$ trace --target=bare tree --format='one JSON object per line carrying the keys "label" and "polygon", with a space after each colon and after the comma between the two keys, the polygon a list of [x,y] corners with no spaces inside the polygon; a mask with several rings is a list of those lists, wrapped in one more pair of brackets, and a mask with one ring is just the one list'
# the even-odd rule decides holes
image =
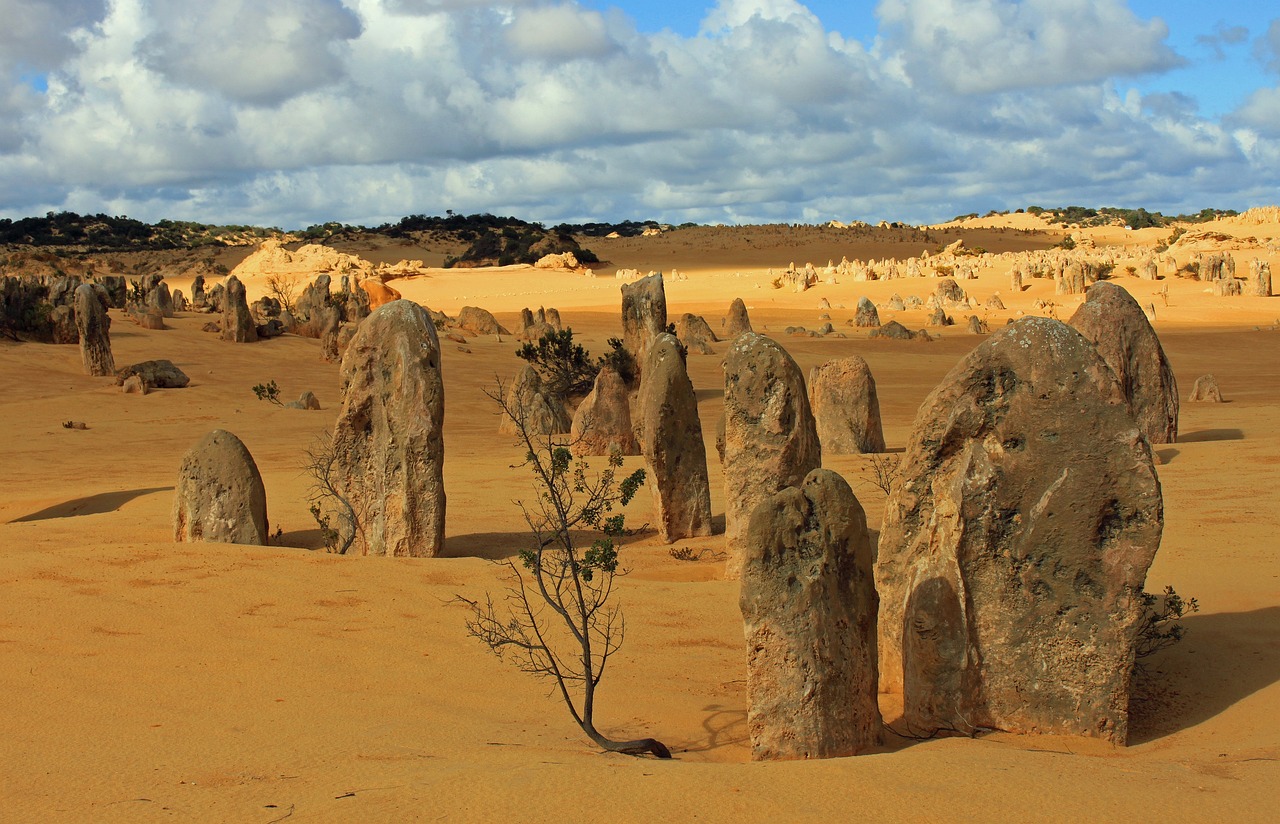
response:
{"label": "bare tree", "polygon": [[268,294],[273,297],[280,303],[281,309],[293,315],[298,283],[295,277],[276,273],[269,275],[266,279]]}
{"label": "bare tree", "polygon": [[[625,506],[644,482],[643,468],[619,480],[620,456],[610,456],[607,469],[591,475],[586,460],[574,460],[565,438],[531,431],[525,410],[508,403],[501,380],[494,391],[485,391],[516,424],[518,445],[525,452],[523,464],[532,470],[537,497],[533,504],[516,501],[533,535],[532,547],[519,553],[518,560],[501,561],[509,570],[510,584],[501,607],[488,594],[483,603],[467,601],[473,613],[466,623],[468,633],[484,642],[499,658],[509,654],[520,671],[552,680],[575,722],[589,739],[607,751],[670,758],[669,748],[653,738],[617,742],[600,733],[595,726],[595,693],[611,656],[621,647],[626,625],[619,606],[609,603],[619,562],[613,539],[623,532],[624,515],[611,513],[615,505]],[[592,529],[601,534],[586,550],[575,545],[574,531]]]}
{"label": "bare tree", "polygon": [[898,472],[901,460],[893,455],[882,453],[873,453],[866,455],[865,470],[870,476],[867,482],[879,489],[887,496],[890,491],[894,479]]}
{"label": "bare tree", "polygon": [[309,497],[311,514],[321,529],[326,548],[331,552],[344,555],[350,548],[361,530],[361,519],[353,502],[337,485],[337,453],[330,433],[324,432],[317,436],[310,447],[305,451],[306,459],[303,470],[313,479]]}

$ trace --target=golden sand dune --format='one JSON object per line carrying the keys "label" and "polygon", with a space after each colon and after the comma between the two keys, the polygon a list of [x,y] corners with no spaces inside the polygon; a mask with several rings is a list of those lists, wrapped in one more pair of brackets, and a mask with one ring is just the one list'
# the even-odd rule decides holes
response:
{"label": "golden sand dune", "polygon": [[[1183,404],[1180,442],[1157,448],[1167,527],[1146,588],[1172,586],[1201,602],[1184,641],[1151,660],[1132,710],[1131,746],[1119,749],[1090,739],[1010,736],[919,741],[893,737],[879,753],[820,762],[750,763],[745,730],[745,662],[737,583],[721,580],[722,562],[676,560],[651,531],[627,542],[617,597],[627,610],[628,639],[602,684],[597,720],[609,736],[658,736],[676,753],[671,763],[599,754],[579,735],[556,697],[466,636],[459,602],[502,587],[497,560],[524,547],[528,536],[513,501],[532,489],[482,388],[516,371],[515,343],[483,337],[444,346],[447,519],[446,558],[364,558],[327,555],[308,510],[302,450],[335,420],[338,368],[321,361],[318,341],[292,337],[238,346],[201,331],[205,316],[183,314],[165,331],[143,331],[112,312],[116,363],[170,357],[192,378],[189,388],[125,396],[109,380],[84,377],[76,347],[0,342],[3,495],[0,499],[0,742],[0,821],[832,821],[1116,820],[1267,821],[1280,817],[1280,386],[1280,298],[1215,298],[1193,280],[1138,281],[1119,264],[1114,280],[1157,311],[1155,323],[1185,396],[1197,376],[1214,373],[1228,404]],[[744,297],[757,330],[776,336],[806,371],[829,358],[860,353],[876,375],[888,448],[902,448],[922,398],[979,339],[951,326],[932,343],[873,340],[846,325],[860,296],[929,295],[934,279],[822,283],[803,293],[772,289],[767,269],[842,257],[838,247],[727,231],[732,248],[718,249],[710,231],[685,244],[678,235],[612,241],[596,250],[618,267],[678,269],[689,278],[666,284],[669,313],[702,313],[716,330],[733,297]],[[266,481],[271,530],[283,533],[270,548],[171,542],[172,489],[183,452],[213,427],[229,429],[247,443]],[[620,332],[618,283],[607,266],[601,278],[558,272],[443,270],[393,283],[405,296],[452,315],[465,305],[484,306],[511,328],[521,307],[553,306],[594,353]],[[963,287],[981,303],[999,291],[1006,311],[974,310],[994,328],[1043,300],[1068,318],[1081,296],[1055,297],[1052,280],[1032,280],[1020,296],[1009,293],[1009,259],[996,259]],[[723,401],[720,356],[689,356],[704,434],[714,432]],[[862,456],[827,455],[823,464],[850,479],[875,529],[885,503]],[[286,400],[312,389],[325,407],[318,413],[283,409],[256,400],[250,387],[274,378]],[[818,327],[823,311],[846,338],[786,337],[784,326]],[[723,488],[713,441],[707,437],[713,513],[724,513]],[[882,310],[881,319],[922,327],[925,310]],[[628,509],[632,527],[651,521],[647,494]],[[894,696],[882,696],[886,721],[898,717]],[[720,536],[679,544],[717,550]]]}

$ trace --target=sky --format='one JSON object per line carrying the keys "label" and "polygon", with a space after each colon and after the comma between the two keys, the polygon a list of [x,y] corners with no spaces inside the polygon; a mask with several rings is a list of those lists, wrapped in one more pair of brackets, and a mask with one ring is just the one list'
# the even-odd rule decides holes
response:
{"label": "sky", "polygon": [[0,218],[62,211],[299,228],[330,221],[373,226],[405,215],[486,212],[551,223],[655,219],[672,223],[879,221],[935,222],[965,213],[1067,205],[1141,207],[1171,213],[1280,204],[1280,4],[1250,0],[808,0],[722,0],[712,3],[627,0],[55,0],[0,0]]}

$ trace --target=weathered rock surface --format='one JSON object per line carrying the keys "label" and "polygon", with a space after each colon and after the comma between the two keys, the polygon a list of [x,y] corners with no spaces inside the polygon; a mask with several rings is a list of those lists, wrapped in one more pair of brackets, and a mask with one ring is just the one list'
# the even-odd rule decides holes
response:
{"label": "weathered rock surface", "polygon": [[122,385],[128,377],[135,375],[139,376],[152,388],[185,388],[189,383],[189,378],[183,371],[170,361],[166,359],[156,359],[138,363],[122,368],[116,372],[116,385]]}
{"label": "weathered rock surface", "polygon": [[399,299],[378,309],[360,324],[343,357],[341,369],[341,405],[333,437],[338,487],[354,504],[362,526],[351,551],[365,555],[438,556],[443,546],[446,499],[443,479],[444,443],[442,433],[444,397],[438,336],[426,310],[414,302]]}
{"label": "weathered rock surface", "polygon": [[735,298],[730,306],[728,314],[724,320],[724,340],[732,341],[742,333],[754,331],[744,301],[740,298]]}
{"label": "weathered rock surface", "polygon": [[644,378],[640,390],[637,407],[641,422],[641,449],[652,475],[650,486],[653,494],[655,517],[661,538],[669,542],[688,537],[712,535],[712,519],[705,449],[695,394],[677,338],[664,332],[650,345],[643,369]]}
{"label": "weathered rock surface", "polygon": [[1207,374],[1196,379],[1188,399],[1189,402],[1200,402],[1223,403],[1224,399],[1213,375]]}
{"label": "weathered rock surface", "polygon": [[459,312],[457,319],[458,326],[465,331],[474,335],[511,335],[509,331],[500,325],[492,313],[482,308],[469,306],[464,306]]}
{"label": "weathered rock surface", "polygon": [[370,310],[375,310],[386,304],[401,298],[401,292],[387,285],[379,279],[369,278],[359,282],[359,287],[367,297],[367,303]]}
{"label": "weathered rock surface", "polygon": [[182,461],[176,489],[173,517],[175,542],[199,541],[256,545],[266,545],[268,534],[265,486],[255,462],[242,441],[233,434],[224,430],[213,430],[187,452]]}
{"label": "weathered rock surface", "polygon": [[1115,376],[1087,339],[1058,320],[1029,317],[1003,328],[959,363],[921,405],[898,476],[890,493],[879,539],[876,583],[880,596],[880,674],[882,689],[903,692],[905,727],[918,735],[946,729],[969,733],[980,728],[1096,736],[1124,743],[1141,591],[1162,532],[1162,499],[1149,445],[1130,414]]}
{"label": "weathered rock surface", "polygon": [[1272,276],[1269,262],[1261,259],[1253,259],[1250,264],[1250,274],[1248,292],[1249,296],[1264,297],[1272,296]]}
{"label": "weathered rock surface", "polygon": [[864,512],[846,481],[831,470],[814,469],[798,487],[786,487],[757,505],[750,518],[740,600],[747,646],[748,696],[748,727],[754,760],[823,758],[847,756],[880,743],[881,717],[877,701],[877,597],[873,581],[872,553]]}
{"label": "weathered rock surface", "polygon": [[875,338],[879,337],[898,340],[911,340],[917,337],[918,333],[914,333],[897,321],[890,321],[877,329],[872,331],[870,337]]}
{"label": "weathered rock surface", "polygon": [[1101,280],[1087,289],[1085,301],[1071,317],[1070,323],[1097,347],[1099,353],[1115,373],[1134,417],[1142,431],[1153,444],[1174,443],[1177,437],[1179,401],[1175,377],[1157,335],[1139,304],[1123,288]]}
{"label": "weathered rock surface", "polygon": [[860,356],[854,355],[841,359],[834,359],[810,370],[808,381],[809,401],[816,423],[816,429],[823,450],[828,454],[878,453],[886,450],[875,382],[867,362]]}
{"label": "weathered rock surface", "polygon": [[74,292],[75,311],[74,318],[78,335],[82,360],[86,373],[92,376],[109,376],[115,374],[115,363],[111,348],[109,331],[110,319],[94,286],[90,284],[81,284]]}
{"label": "weathered rock surface", "polygon": [[318,329],[321,346],[321,358],[328,362],[336,362],[340,360],[339,343],[339,337],[341,326],[341,311],[336,305],[326,305],[319,309],[313,320],[314,326]]}
{"label": "weathered rock surface", "polygon": [[60,345],[71,345],[79,343],[79,334],[73,305],[61,305],[54,305],[49,314],[49,324],[52,344]]}
{"label": "weathered rock surface", "polygon": [[256,326],[248,306],[245,287],[235,275],[228,277],[225,283],[225,293],[223,297],[223,313],[220,333],[223,340],[238,343],[257,341]]}
{"label": "weathered rock surface", "polygon": [[865,296],[859,298],[857,305],[854,321],[856,326],[866,328],[876,328],[881,325],[880,320],[876,306]]}
{"label": "weathered rock surface", "polygon": [[719,340],[705,319],[701,316],[690,313],[683,313],[674,323],[677,337],[691,354],[715,354],[710,344]]}
{"label": "weathered rock surface", "polygon": [[725,360],[724,433],[724,458],[726,509],[727,578],[740,575],[749,517],[756,506],[785,486],[799,486],[807,473],[821,465],[821,449],[802,374],[792,357],[772,339],[749,331],[732,340]]}
{"label": "weathered rock surface", "polygon": [[667,309],[662,274],[656,273],[631,283],[621,284],[623,337],[624,346],[634,357],[638,366],[642,371],[648,349],[655,339],[667,330]]}
{"label": "weathered rock surface", "polygon": [[580,404],[575,412],[570,430],[574,454],[582,456],[627,455],[640,455],[641,451],[633,429],[629,403],[628,387],[613,367],[606,365],[598,373],[592,390]]}
{"label": "weathered rock surface", "polygon": [[284,407],[294,409],[314,411],[322,409],[316,396],[310,391],[305,391],[300,396],[298,400],[286,403]]}
{"label": "weathered rock surface", "polygon": [[[531,364],[524,364],[508,388],[506,396],[507,407],[515,416],[523,416],[523,422],[528,434],[536,436],[551,434],[562,434],[570,432],[572,423],[562,401],[544,387],[541,377]],[[504,411],[500,419],[498,431],[502,434],[518,434],[517,418]]]}

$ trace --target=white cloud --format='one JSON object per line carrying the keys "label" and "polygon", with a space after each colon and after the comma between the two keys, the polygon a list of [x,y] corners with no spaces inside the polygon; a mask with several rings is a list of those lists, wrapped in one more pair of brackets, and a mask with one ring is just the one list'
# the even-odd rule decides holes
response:
{"label": "white cloud", "polygon": [[899,52],[912,79],[963,93],[983,93],[1095,82],[1111,77],[1162,71],[1179,65],[1181,60],[1164,42],[1169,30],[1161,20],[1140,21],[1122,0],[880,0],[876,13],[888,29],[887,47]]}
{"label": "white cloud", "polygon": [[[878,10],[886,24],[871,48],[833,35],[796,0],[722,0],[708,12],[697,37],[640,33],[621,11],[591,11],[570,0],[312,0],[168,2],[113,0],[110,4],[0,1],[0,8],[28,10],[48,81],[47,93],[10,76],[0,91],[0,214],[17,216],[61,208],[200,220],[299,226],[330,220],[376,223],[419,212],[490,211],[549,221],[652,217],[676,221],[792,220],[816,215],[923,220],[977,210],[1072,203],[1183,209],[1236,188],[1236,207],[1255,197],[1274,198],[1280,140],[1280,92],[1260,89],[1226,124],[1203,118],[1176,93],[1144,97],[1116,86],[1119,78],[1176,64],[1161,22],[1139,20],[1118,0],[883,0]],[[0,67],[14,66],[20,49],[0,35]]]}
{"label": "white cloud", "polygon": [[359,19],[338,0],[203,0],[198,3],[155,3],[151,9],[153,32],[138,45],[139,53],[149,66],[174,83],[222,94],[233,101],[270,106],[306,91],[336,82],[344,75],[343,43],[360,35]]}
{"label": "white cloud", "polygon": [[505,32],[506,40],[519,56],[534,59],[557,60],[597,57],[613,52],[618,46],[609,35],[603,16],[597,12],[587,12],[574,5],[565,4],[546,7],[533,7],[517,11]]}

